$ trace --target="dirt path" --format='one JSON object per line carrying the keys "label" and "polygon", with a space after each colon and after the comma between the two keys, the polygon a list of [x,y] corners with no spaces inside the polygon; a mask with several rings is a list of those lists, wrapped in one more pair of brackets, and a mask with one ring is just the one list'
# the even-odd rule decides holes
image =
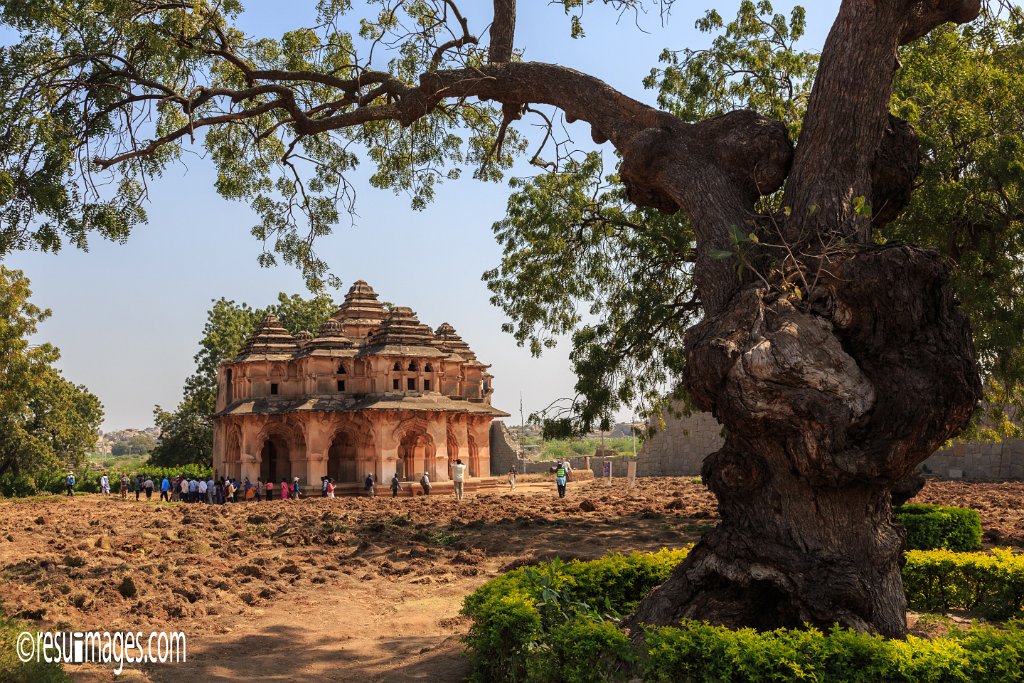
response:
{"label": "dirt path", "polygon": [[[514,495],[502,490],[473,494],[460,504],[451,497],[311,500],[222,506],[145,504],[91,496],[0,503],[0,597],[5,614],[28,620],[37,630],[184,631],[188,638],[188,662],[127,669],[117,681],[207,680],[459,681],[469,673],[461,642],[469,623],[458,614],[464,597],[488,579],[516,566],[552,557],[592,559],[613,551],[650,550],[687,544],[717,522],[711,495],[700,484],[683,478],[641,479],[634,489],[590,481],[571,485],[569,498],[558,500],[550,484],[523,484]],[[990,539],[1017,544],[1024,538],[1023,484],[975,485],[928,484],[921,499],[977,506]],[[67,667],[76,681],[115,681],[109,667]]]}

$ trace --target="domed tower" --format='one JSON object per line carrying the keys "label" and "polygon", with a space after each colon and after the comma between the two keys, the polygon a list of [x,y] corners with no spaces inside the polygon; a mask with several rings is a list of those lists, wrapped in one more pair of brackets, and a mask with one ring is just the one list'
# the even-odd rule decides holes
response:
{"label": "domed tower", "polygon": [[382,303],[378,300],[379,296],[364,280],[357,280],[345,295],[343,304],[339,308],[331,317],[341,323],[341,334],[349,338],[357,346],[363,346],[371,333],[380,325],[387,315],[386,311]]}

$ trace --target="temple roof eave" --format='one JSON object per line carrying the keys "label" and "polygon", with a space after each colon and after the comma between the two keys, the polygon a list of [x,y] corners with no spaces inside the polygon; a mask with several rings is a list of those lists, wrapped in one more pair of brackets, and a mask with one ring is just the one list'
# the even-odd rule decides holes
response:
{"label": "temple roof eave", "polygon": [[213,416],[218,418],[234,416],[257,415],[280,415],[296,412],[346,412],[369,411],[404,411],[464,414],[493,417],[509,417],[509,414],[485,403],[453,399],[443,396],[422,396],[418,397],[382,395],[360,399],[339,396],[281,397],[254,399],[243,399],[235,402]]}

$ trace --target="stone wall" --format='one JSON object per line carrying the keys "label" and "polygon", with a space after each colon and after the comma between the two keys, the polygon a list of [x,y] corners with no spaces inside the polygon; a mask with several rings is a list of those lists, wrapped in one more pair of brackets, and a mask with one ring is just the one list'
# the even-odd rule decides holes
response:
{"label": "stone wall", "polygon": [[947,449],[941,450],[932,455],[922,464],[921,469],[927,474],[933,474],[942,478],[987,481],[1003,481],[1011,479],[1024,479],[1024,440],[1008,440],[1000,442],[977,442],[959,443]]}
{"label": "stone wall", "polygon": [[[575,456],[568,459],[572,469],[579,472],[589,469],[595,478],[603,477],[604,462],[612,462],[612,478],[625,477],[627,474],[627,463],[634,459],[630,457],[607,457],[585,456]],[[520,460],[516,470],[521,473],[530,474],[542,473],[547,475],[556,464],[556,460],[540,461],[528,461]],[[638,465],[637,477],[642,475]]]}
{"label": "stone wall", "polygon": [[666,417],[664,426],[651,437],[646,440],[637,455],[638,465],[638,476],[690,476],[699,475],[704,457],[720,448],[724,442],[721,432],[721,425],[708,413],[694,413],[689,416],[678,418]]}
{"label": "stone wall", "polygon": [[[684,476],[699,475],[703,458],[720,447],[725,442],[721,435],[721,427],[709,413],[695,413],[691,416],[680,418],[666,418],[664,427],[646,441],[638,454],[638,476]],[[1006,440],[998,443],[984,442],[960,443],[935,453],[920,466],[923,472],[943,478],[987,481],[1024,480],[1024,440]]]}
{"label": "stone wall", "polygon": [[[506,474],[513,465],[520,467],[520,448],[518,442],[511,434],[504,422],[496,420],[491,423],[490,432],[490,475],[499,476]],[[517,471],[522,472],[522,468]]]}

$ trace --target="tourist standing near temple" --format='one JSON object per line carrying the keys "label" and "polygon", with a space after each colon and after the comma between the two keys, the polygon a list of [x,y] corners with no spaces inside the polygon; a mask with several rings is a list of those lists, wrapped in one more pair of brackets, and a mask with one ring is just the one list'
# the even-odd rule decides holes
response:
{"label": "tourist standing near temple", "polygon": [[424,472],[420,480],[421,487],[422,487],[425,495],[429,495],[431,487],[429,476],[427,472]]}
{"label": "tourist standing near temple", "polygon": [[67,496],[73,496],[73,490],[76,480],[74,475],[70,470],[65,479],[65,483],[67,491]]}
{"label": "tourist standing near temple", "polygon": [[291,497],[298,499],[300,498],[300,485],[299,487],[300,477],[294,477],[291,490]]}
{"label": "tourist standing near temple", "polygon": [[208,485],[206,480],[199,480],[197,487],[198,494],[200,502],[204,503],[204,504],[208,503],[208,499],[207,495],[208,491]]}
{"label": "tourist standing near temple", "polygon": [[375,497],[375,483],[372,474],[368,473],[366,478],[364,482],[364,489],[370,497]]}
{"label": "tourist standing near temple", "polygon": [[289,487],[286,479],[282,478],[280,488],[280,492],[281,500],[287,500],[289,492]]}
{"label": "tourist standing near temple", "polygon": [[268,502],[272,501],[273,497],[274,484],[273,480],[268,477],[268,480],[265,485],[266,499]]}
{"label": "tourist standing near temple", "polygon": [[328,477],[322,475],[321,480],[321,497],[327,497],[328,487]]}
{"label": "tourist standing near temple", "polygon": [[396,472],[393,476],[391,480],[391,488],[393,497],[397,497],[399,492],[400,484],[398,477]]}
{"label": "tourist standing near temple", "polygon": [[510,487],[510,491],[514,491],[516,486],[517,472],[514,465],[509,471],[507,477],[508,482]]}
{"label": "tourist standing near temple", "polygon": [[155,487],[153,480],[148,476],[143,484],[145,490],[146,496],[147,501],[151,499],[152,494]]}
{"label": "tourist standing near temple", "polygon": [[464,485],[466,466],[462,463],[461,459],[457,459],[452,467],[452,475],[454,486],[454,491],[456,499],[461,501],[463,497]]}
{"label": "tourist standing near temple", "polygon": [[328,478],[326,481],[326,498],[335,498],[335,487],[334,483],[332,479]]}
{"label": "tourist standing near temple", "polygon": [[126,473],[123,473],[120,480],[120,496],[122,500],[127,500],[127,495],[130,484],[130,481]]}
{"label": "tourist standing near temple", "polygon": [[161,494],[160,501],[170,501],[170,483],[167,477],[163,476],[161,483]]}
{"label": "tourist standing near temple", "polygon": [[101,493],[105,496],[109,496],[110,492],[110,484],[108,475],[104,474],[100,478]]}

